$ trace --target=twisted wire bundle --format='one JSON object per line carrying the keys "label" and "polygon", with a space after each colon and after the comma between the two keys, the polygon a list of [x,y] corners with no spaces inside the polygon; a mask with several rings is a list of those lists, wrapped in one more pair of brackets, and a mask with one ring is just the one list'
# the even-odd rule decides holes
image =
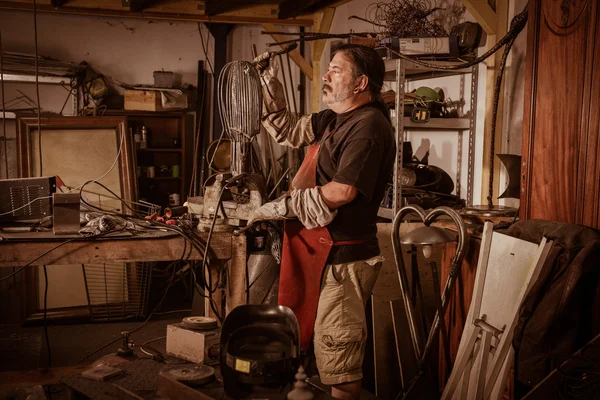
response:
{"label": "twisted wire bundle", "polygon": [[260,123],[262,104],[262,90],[257,70],[251,63],[243,61],[236,61],[226,64],[219,75],[218,88],[218,105],[221,119],[225,132],[233,142],[250,142],[260,131]]}
{"label": "twisted wire bundle", "polygon": [[448,34],[442,25],[435,21],[428,18],[432,13],[441,9],[432,6],[428,0],[393,0],[388,3],[379,2],[371,4],[367,9],[367,20],[371,22],[380,33],[386,36],[397,37],[438,37],[447,36]]}

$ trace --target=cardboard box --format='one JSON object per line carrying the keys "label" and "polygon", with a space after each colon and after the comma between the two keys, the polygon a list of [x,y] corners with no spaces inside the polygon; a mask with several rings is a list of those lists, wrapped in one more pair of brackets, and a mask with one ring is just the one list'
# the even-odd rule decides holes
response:
{"label": "cardboard box", "polygon": [[163,111],[161,103],[161,95],[159,91],[139,90],[125,90],[124,97],[124,109],[127,110],[152,111]]}
{"label": "cardboard box", "polygon": [[195,363],[202,364],[209,364],[219,361],[212,356],[215,351],[214,347],[218,348],[220,341],[220,330],[199,331],[183,328],[180,323],[167,325],[167,331],[166,350],[167,354]]}

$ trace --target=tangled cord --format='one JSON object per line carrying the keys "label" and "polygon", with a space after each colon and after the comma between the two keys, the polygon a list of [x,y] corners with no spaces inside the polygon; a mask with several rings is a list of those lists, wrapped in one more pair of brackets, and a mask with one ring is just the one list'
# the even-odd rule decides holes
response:
{"label": "tangled cord", "polygon": [[372,23],[380,32],[379,33],[387,36],[404,37],[442,37],[448,35],[444,27],[439,23],[433,19],[427,18],[436,11],[444,9],[439,7],[432,7],[429,1],[425,0],[393,0],[388,3],[380,2],[372,4],[367,8],[367,18],[365,21]]}
{"label": "tangled cord", "polygon": [[570,357],[573,360],[577,359],[582,361],[575,367],[566,370],[561,367],[556,369],[562,377],[559,389],[559,398],[573,400],[590,400],[600,398],[600,365],[596,362],[582,355]]}

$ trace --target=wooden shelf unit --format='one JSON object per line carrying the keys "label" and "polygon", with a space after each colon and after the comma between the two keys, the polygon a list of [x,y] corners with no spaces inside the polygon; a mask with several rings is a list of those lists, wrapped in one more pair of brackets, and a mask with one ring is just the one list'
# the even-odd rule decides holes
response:
{"label": "wooden shelf unit", "polygon": [[[155,112],[121,110],[121,111],[110,110],[105,114],[127,116],[128,132],[133,135],[144,126],[147,130],[147,139],[146,148],[141,148],[136,144],[135,148],[134,161],[136,166],[138,198],[164,207],[169,207],[169,195],[175,193],[179,194],[179,205],[183,204],[186,200],[191,181],[191,176],[193,152],[193,119],[183,111]],[[148,167],[154,167],[154,177],[148,177]],[[173,166],[179,166],[178,176],[173,176]],[[161,167],[169,170],[161,175]]]}

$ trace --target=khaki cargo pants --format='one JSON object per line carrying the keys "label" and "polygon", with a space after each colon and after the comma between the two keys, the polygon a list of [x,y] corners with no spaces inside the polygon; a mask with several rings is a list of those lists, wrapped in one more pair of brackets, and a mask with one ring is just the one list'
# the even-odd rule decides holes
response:
{"label": "khaki cargo pants", "polygon": [[354,381],[362,379],[362,365],[367,337],[367,330],[365,314],[366,301],[370,297],[381,268],[383,259],[381,255],[367,260],[343,264],[327,265],[324,271],[314,330],[314,348],[317,367],[323,384],[332,385]]}

